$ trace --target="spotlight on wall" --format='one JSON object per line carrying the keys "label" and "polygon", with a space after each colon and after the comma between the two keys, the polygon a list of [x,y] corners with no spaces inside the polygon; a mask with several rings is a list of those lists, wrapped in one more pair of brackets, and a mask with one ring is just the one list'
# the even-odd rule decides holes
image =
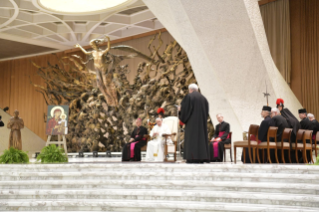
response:
{"label": "spotlight on wall", "polygon": [[93,157],[98,157],[98,152],[97,151],[93,151]]}
{"label": "spotlight on wall", "polygon": [[79,152],[79,155],[77,155],[81,158],[85,157],[84,156],[84,153],[83,152]]}
{"label": "spotlight on wall", "polygon": [[108,157],[112,157],[111,152],[112,151],[106,151],[106,156]]}

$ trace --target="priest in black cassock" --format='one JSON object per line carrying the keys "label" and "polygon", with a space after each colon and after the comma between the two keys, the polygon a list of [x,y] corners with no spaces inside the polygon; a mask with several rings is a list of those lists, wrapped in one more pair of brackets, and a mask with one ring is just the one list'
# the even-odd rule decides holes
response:
{"label": "priest in black cassock", "polygon": [[222,114],[217,114],[216,116],[219,123],[219,124],[216,125],[214,135],[209,144],[209,146],[210,162],[222,162],[223,160],[224,146],[225,144],[229,144],[231,143],[230,138],[229,131],[230,133],[230,127],[229,123],[225,122],[224,122]]}
{"label": "priest in black cassock", "polygon": [[188,88],[189,88],[189,93],[184,98],[181,103],[181,107],[179,107],[179,120],[185,124],[185,131],[184,152],[183,156],[187,161],[187,163],[201,163],[209,161],[208,146],[208,140],[207,121],[209,109],[208,106],[208,102],[204,96],[198,92],[198,86],[195,84],[190,84]]}
{"label": "priest in black cassock", "polygon": [[313,130],[313,125],[311,121],[307,118],[307,113],[306,109],[302,108],[304,109],[299,109],[298,114],[299,112],[299,118],[301,119],[300,124],[300,129],[309,130]]}
{"label": "priest in black cassock", "polygon": [[[272,108],[271,113],[271,121],[272,119],[271,126],[273,126],[278,127],[277,134],[277,142],[280,143],[282,139],[282,135],[285,128],[290,128],[290,127],[287,121],[280,113],[279,109],[277,108]],[[288,161],[289,161],[289,156],[288,151],[291,151],[289,150],[284,150],[284,156],[285,162]],[[272,162],[274,162],[276,161],[275,157],[275,153],[274,150],[271,150],[271,158]],[[281,163],[283,162],[282,160],[281,151],[277,151],[278,157],[279,162]],[[287,142],[286,140],[285,142]]]}
{"label": "priest in black cassock", "polygon": [[280,142],[282,139],[282,135],[285,128],[290,128],[290,127],[286,119],[283,116],[282,117],[278,108],[272,108],[271,113],[271,121],[272,119],[271,126],[273,126],[278,127],[277,134],[277,142]]}
{"label": "priest in black cassock", "polygon": [[122,151],[122,161],[141,161],[141,147],[145,146],[146,144],[146,138],[143,136],[148,135],[148,133],[147,128],[146,128],[142,126],[141,127],[142,121],[139,117],[136,121],[136,126],[134,130],[131,135],[131,137],[129,141],[129,143],[125,144]]}
{"label": "priest in black cassock", "polygon": [[[300,124],[298,120],[291,112],[288,108],[284,107],[284,100],[280,98],[279,97],[276,101],[277,107],[280,111],[281,115],[286,119],[290,129],[291,127],[293,130],[291,134],[291,143],[295,142],[297,133],[300,128]],[[297,163],[297,161],[295,157],[295,152],[296,151],[292,150],[291,155],[291,159],[292,163]],[[298,158],[300,158],[299,156]]]}
{"label": "priest in black cassock", "polygon": [[[262,118],[264,118],[259,127],[258,134],[258,138],[254,138],[258,141],[258,143],[267,141],[267,136],[268,130],[271,125],[271,116],[270,118],[271,111],[271,107],[267,106],[263,106],[261,113]],[[248,148],[245,148],[246,154],[246,158],[245,162],[247,163],[251,163],[249,156]],[[261,161],[265,161],[262,159],[262,150],[260,150],[259,155],[261,159]],[[243,153],[241,158],[242,162],[244,162]],[[266,154],[265,157],[264,159],[266,158]],[[257,160],[256,161],[257,163]]]}
{"label": "priest in black cassock", "polygon": [[[306,109],[302,108],[304,109],[299,109],[298,114],[299,112],[299,118],[301,119],[300,124],[300,129],[308,130],[312,130],[313,132],[313,124],[307,117],[307,113]],[[308,149],[307,151],[307,160],[310,161],[311,161],[311,157],[312,155],[310,151]],[[310,140],[306,140],[306,143],[310,143]],[[303,161],[301,157],[298,162]],[[303,141],[299,141],[297,142],[301,142]]]}
{"label": "priest in black cassock", "polygon": [[292,114],[288,108],[284,108],[284,100],[280,98],[279,97],[276,101],[277,107],[279,110],[282,116],[286,119],[290,129],[291,127],[293,130],[291,136],[291,141],[295,141],[297,133],[300,128],[300,124],[297,118]]}
{"label": "priest in black cassock", "polygon": [[313,142],[316,138],[316,135],[319,130],[319,123],[315,118],[313,114],[309,113],[307,115],[308,119],[312,122],[313,126]]}

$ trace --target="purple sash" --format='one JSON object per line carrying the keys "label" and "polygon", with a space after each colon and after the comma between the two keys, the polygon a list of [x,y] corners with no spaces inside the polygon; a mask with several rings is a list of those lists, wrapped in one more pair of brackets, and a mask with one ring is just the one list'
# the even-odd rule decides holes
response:
{"label": "purple sash", "polygon": [[138,140],[137,142],[133,142],[131,143],[130,148],[130,158],[134,158],[134,150],[136,143],[138,143]]}
{"label": "purple sash", "polygon": [[[216,140],[217,138],[213,140],[213,147],[214,157],[218,157],[219,156],[218,145],[219,141]],[[224,132],[226,131],[221,131],[223,132],[219,132],[218,138],[219,138],[226,133]],[[227,137],[226,139],[229,139],[229,133]]]}
{"label": "purple sash", "polygon": [[[134,158],[135,155],[134,152],[135,145],[140,141],[135,141],[137,142],[132,142],[130,145],[130,158]],[[146,138],[142,138],[142,140],[146,140]],[[137,137],[138,137],[138,135],[134,136]]]}

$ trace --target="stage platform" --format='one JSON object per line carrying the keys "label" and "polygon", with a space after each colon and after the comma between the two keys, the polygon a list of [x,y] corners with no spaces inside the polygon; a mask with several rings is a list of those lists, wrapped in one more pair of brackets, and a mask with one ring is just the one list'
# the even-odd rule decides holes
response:
{"label": "stage platform", "polygon": [[254,165],[221,163],[199,164],[187,164],[182,162],[174,163],[158,163],[105,161],[105,158],[73,158],[66,164],[56,164],[0,165],[0,211],[108,211],[151,212],[187,212],[228,211],[297,212],[319,212],[319,166],[303,165]]}

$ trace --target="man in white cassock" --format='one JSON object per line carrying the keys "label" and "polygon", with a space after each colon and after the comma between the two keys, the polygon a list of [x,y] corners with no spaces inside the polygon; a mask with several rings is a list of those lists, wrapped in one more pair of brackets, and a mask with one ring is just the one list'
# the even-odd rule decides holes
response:
{"label": "man in white cassock", "polygon": [[[147,143],[146,161],[155,162],[162,162],[164,161],[164,157],[165,139],[162,135],[167,134],[171,134],[171,132],[167,124],[162,123],[162,119],[161,118],[157,118],[156,120],[156,124],[153,128],[150,133],[150,137],[153,139]],[[167,140],[168,143],[171,144],[173,143],[170,137]]]}

